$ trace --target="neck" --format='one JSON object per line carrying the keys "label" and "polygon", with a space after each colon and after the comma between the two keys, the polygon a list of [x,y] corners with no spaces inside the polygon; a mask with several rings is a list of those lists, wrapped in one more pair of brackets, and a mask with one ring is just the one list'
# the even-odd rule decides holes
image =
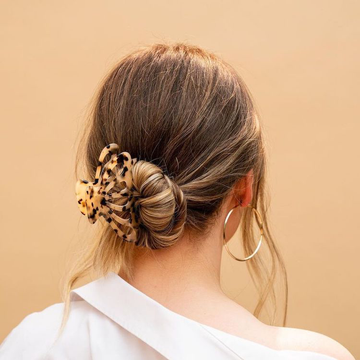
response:
{"label": "neck", "polygon": [[202,299],[207,295],[224,297],[225,295],[221,289],[220,278],[222,248],[221,229],[215,227],[213,232],[204,239],[190,239],[188,235],[184,235],[176,244],[168,248],[155,250],[147,249],[137,249],[132,263],[132,278],[127,277],[122,270],[118,275],[139,290],[157,301],[170,307],[173,305],[178,308],[181,303],[185,304],[189,301],[193,301],[197,298]]}
{"label": "neck", "polygon": [[[229,299],[222,290],[220,283],[220,277],[223,242],[223,227],[225,219],[229,211],[237,202],[230,197],[226,201],[220,214],[214,221],[211,228],[204,236],[195,238],[186,233],[179,239],[177,243],[167,248],[155,250],[136,248],[131,266],[132,276],[128,277],[123,270],[119,272],[119,276],[139,290],[161,304],[178,312],[189,313],[189,304],[202,304],[202,311],[206,311],[206,305],[211,307],[217,302],[219,303]],[[226,225],[227,233],[231,238],[239,224],[239,213]],[[212,300],[204,303],[204,299]],[[239,206],[235,212],[239,212]]]}

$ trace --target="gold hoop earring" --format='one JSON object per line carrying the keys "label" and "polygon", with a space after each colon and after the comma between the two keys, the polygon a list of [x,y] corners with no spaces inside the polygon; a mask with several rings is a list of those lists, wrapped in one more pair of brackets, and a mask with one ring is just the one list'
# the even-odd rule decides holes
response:
{"label": "gold hoop earring", "polygon": [[231,253],[229,249],[225,240],[225,235],[226,225],[229,218],[231,214],[234,209],[241,205],[241,201],[240,203],[231,209],[227,215],[224,223],[223,232],[223,242],[225,247],[227,251],[231,257],[238,261],[246,261],[252,258],[258,251],[262,243],[263,235],[264,234],[263,227],[263,221],[261,216],[257,209],[253,207],[250,204],[246,206],[251,208],[253,208],[252,209],[256,216],[259,222],[258,225],[259,225],[260,233],[260,239],[258,244],[255,250],[252,254],[247,257],[242,259],[235,256]]}

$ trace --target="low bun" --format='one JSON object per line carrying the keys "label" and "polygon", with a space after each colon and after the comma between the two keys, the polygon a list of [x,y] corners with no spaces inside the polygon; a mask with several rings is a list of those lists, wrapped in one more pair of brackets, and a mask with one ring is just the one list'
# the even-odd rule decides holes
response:
{"label": "low bun", "polygon": [[180,237],[183,233],[185,225],[187,212],[187,206],[186,199],[180,187],[163,172],[161,168],[154,164],[146,161],[140,160],[134,166],[132,170],[133,184],[133,193],[135,200],[135,206],[140,225],[137,231],[137,246],[158,249],[168,247],[174,244]]}

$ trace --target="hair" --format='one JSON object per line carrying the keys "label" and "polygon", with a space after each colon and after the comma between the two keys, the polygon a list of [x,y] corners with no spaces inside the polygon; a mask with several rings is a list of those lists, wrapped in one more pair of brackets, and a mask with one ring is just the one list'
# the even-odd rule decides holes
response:
{"label": "hair", "polygon": [[[110,143],[116,143],[138,160],[133,167],[133,183],[138,194],[140,225],[138,233],[138,243],[152,250],[174,245],[185,231],[194,236],[195,241],[209,231],[215,217],[219,215],[221,206],[235,184],[253,169],[253,196],[251,204],[262,214],[267,249],[270,256],[268,260],[261,251],[246,264],[259,296],[253,315],[258,318],[266,300],[272,301],[276,312],[278,298],[275,293],[275,278],[278,273],[284,284],[283,326],[286,324],[288,297],[287,277],[284,262],[270,231],[267,216],[268,202],[266,186],[266,160],[265,141],[255,103],[249,90],[235,69],[215,54],[200,47],[182,42],[172,44],[160,43],[143,46],[121,58],[104,78],[96,95],[83,131],[76,155],[75,174],[78,179],[78,167],[82,163],[89,178],[94,178],[101,150]],[[63,288],[64,311],[61,332],[65,325],[70,311],[70,291],[78,280],[94,270],[103,275],[111,271],[118,273],[120,269],[131,276],[131,262],[136,246],[119,238],[106,222],[99,237],[98,235],[68,273]],[[258,240],[254,238],[252,209],[245,207],[241,219],[242,246],[245,254],[251,254]]]}

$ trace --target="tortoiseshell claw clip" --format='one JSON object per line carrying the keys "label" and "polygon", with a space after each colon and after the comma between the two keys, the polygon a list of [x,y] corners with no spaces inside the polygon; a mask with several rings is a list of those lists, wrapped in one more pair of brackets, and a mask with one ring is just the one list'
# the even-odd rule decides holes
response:
{"label": "tortoiseshell claw clip", "polygon": [[[139,226],[139,221],[135,207],[133,193],[132,168],[138,160],[135,157],[133,160],[128,152],[124,152],[117,154],[119,147],[116,143],[112,143],[104,147],[100,155],[94,182],[79,179],[76,183],[75,190],[79,209],[82,214],[87,216],[90,223],[94,224],[100,216],[103,216],[113,229],[117,235],[125,241],[132,242],[136,242],[137,238],[137,230]],[[103,161],[108,154],[112,154],[110,159],[103,167]],[[119,216],[114,212],[119,212]],[[124,213],[127,216],[123,217]]]}

